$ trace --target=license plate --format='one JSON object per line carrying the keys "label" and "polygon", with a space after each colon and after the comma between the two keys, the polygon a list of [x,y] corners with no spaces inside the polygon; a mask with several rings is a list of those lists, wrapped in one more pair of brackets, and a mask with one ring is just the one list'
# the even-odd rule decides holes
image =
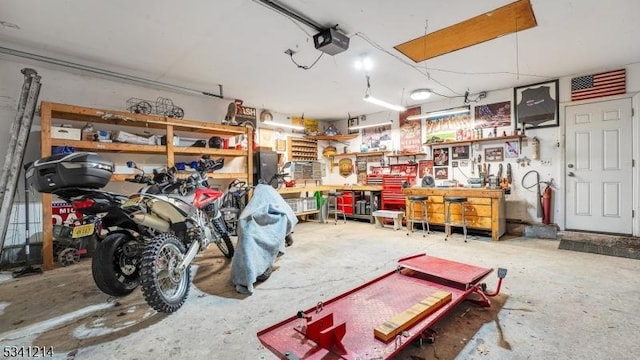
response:
{"label": "license plate", "polygon": [[92,223],[90,224],[80,225],[73,228],[72,238],[79,238],[93,235],[95,228],[94,224]]}
{"label": "license plate", "polygon": [[140,197],[132,197],[125,201],[122,206],[123,208],[135,206],[139,204],[141,202],[142,198]]}

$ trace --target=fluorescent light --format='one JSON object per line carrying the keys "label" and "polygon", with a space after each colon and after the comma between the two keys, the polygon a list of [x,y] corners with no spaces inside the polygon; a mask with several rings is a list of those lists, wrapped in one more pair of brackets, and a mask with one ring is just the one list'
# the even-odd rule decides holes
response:
{"label": "fluorescent light", "polygon": [[363,100],[371,103],[374,104],[388,108],[388,109],[400,112],[406,111],[406,108],[402,106],[392,104],[382,100],[375,98],[368,94],[367,93],[363,99]]}
{"label": "fluorescent light", "polygon": [[412,91],[410,95],[411,99],[416,100],[423,100],[428,99],[431,95],[431,90],[429,89],[419,89]]}
{"label": "fluorescent light", "polygon": [[407,117],[407,120],[412,120],[427,119],[429,118],[441,116],[452,115],[471,112],[469,107],[464,107],[462,108],[456,108],[440,111],[432,112],[416,115],[412,115]]}
{"label": "fluorescent light", "polygon": [[348,127],[349,130],[354,130],[366,128],[382,126],[391,125],[392,123],[392,121],[388,121],[388,122],[379,123],[363,125],[360,125]]}
{"label": "fluorescent light", "polygon": [[289,128],[297,130],[303,130],[305,129],[304,126],[288,124],[280,123],[272,121],[264,121],[263,124],[279,127]]}

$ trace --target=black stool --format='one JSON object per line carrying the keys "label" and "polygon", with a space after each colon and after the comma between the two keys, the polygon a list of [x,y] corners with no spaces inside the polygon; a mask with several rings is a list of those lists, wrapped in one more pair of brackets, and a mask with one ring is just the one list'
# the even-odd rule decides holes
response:
{"label": "black stool", "polygon": [[[327,200],[327,221],[332,213],[335,217],[335,224],[337,224],[339,215],[343,215],[344,223],[346,223],[346,216],[344,212],[344,203],[339,203],[338,199],[342,196],[342,192],[329,192]],[[342,207],[339,210],[338,206]]]}
{"label": "black stool", "polygon": [[[445,230],[446,234],[445,239],[446,242],[451,235],[451,226],[457,226],[463,228],[464,242],[467,242],[466,214],[465,209],[467,197],[461,197],[445,196],[444,198],[446,210]],[[451,223],[451,210],[450,208],[452,204],[458,204],[461,208],[462,218],[461,223]]]}
{"label": "black stool", "polygon": [[[423,233],[423,237],[430,232],[429,230],[427,202],[428,196],[408,196],[407,221],[407,236],[414,231],[415,215],[415,206],[419,204],[420,206],[421,215],[419,219],[422,226]],[[425,223],[426,225],[426,234],[425,231]]]}

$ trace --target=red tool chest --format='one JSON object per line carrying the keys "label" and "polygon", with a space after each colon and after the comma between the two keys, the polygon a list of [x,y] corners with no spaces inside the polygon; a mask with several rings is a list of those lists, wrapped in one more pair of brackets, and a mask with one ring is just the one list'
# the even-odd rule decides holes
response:
{"label": "red tool chest", "polygon": [[354,206],[356,202],[360,199],[360,194],[352,191],[344,191],[342,196],[338,198],[338,208],[342,207],[343,210],[346,215],[354,215]]}
{"label": "red tool chest", "polygon": [[391,210],[405,207],[405,196],[402,192],[402,183],[406,181],[411,186],[415,184],[416,179],[415,175],[382,175],[382,181],[383,189],[381,193],[381,209],[386,210]]}

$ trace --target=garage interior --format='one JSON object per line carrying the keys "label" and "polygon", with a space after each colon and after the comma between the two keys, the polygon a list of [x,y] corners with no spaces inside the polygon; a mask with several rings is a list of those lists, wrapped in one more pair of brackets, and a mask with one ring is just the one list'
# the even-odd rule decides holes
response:
{"label": "garage interior", "polygon": [[[640,3],[631,0],[597,1],[492,0],[484,1],[347,1],[247,0],[224,2],[26,1],[8,0],[0,3],[0,120],[7,130],[0,134],[3,155],[0,262],[0,342],[4,357],[160,359],[455,359],[632,358],[640,349],[632,334],[640,325],[637,294],[640,251],[640,194],[638,105],[640,85],[640,30],[633,15],[640,13]],[[109,198],[113,207],[90,216],[103,191],[122,197]],[[180,210],[151,222],[160,201]],[[161,285],[165,278],[184,296],[168,298]],[[94,177],[76,172],[80,164],[91,164]],[[125,267],[115,255],[135,260]],[[151,188],[170,181],[176,188]]]}

